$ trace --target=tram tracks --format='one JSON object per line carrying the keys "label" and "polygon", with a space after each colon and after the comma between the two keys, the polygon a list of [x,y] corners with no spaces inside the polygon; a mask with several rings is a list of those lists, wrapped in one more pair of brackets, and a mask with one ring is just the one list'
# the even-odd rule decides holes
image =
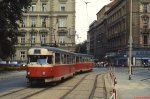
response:
{"label": "tram tracks", "polygon": [[86,77],[90,74],[88,74],[84,76],[74,87],[61,97],[60,99],[65,99],[65,97],[71,93],[81,82],[86,78],[84,77]]}
{"label": "tram tracks", "polygon": [[20,91],[27,89],[28,88],[24,88],[17,90],[13,91],[0,95],[0,97],[8,96],[8,95],[19,92]]}
{"label": "tram tracks", "polygon": [[89,74],[78,75],[73,78],[59,84],[56,85],[58,86],[48,86],[39,88],[31,87],[24,88],[19,90],[15,91],[5,94],[1,95],[0,98],[1,99],[38,99],[36,98],[41,99],[43,98],[48,99],[106,99],[107,95],[105,85],[104,76],[105,78],[105,73],[87,73]]}
{"label": "tram tracks", "polygon": [[102,74],[98,74],[97,73],[94,83],[93,88],[89,97],[89,99],[93,99],[95,91],[96,91],[96,87],[98,78],[98,76]]}
{"label": "tram tracks", "polygon": [[[57,86],[47,86],[46,88],[40,87],[42,88],[34,87],[28,87],[17,90],[7,93],[0,95],[0,99],[25,99],[32,98],[32,96],[35,96],[39,94],[44,92],[44,91],[57,89]],[[75,86],[76,86],[79,84],[77,83]],[[62,81],[62,83],[60,85],[64,83]],[[83,78],[82,81],[84,78],[83,76]],[[81,82],[80,80],[79,82]],[[62,90],[64,90],[63,88]],[[86,75],[85,76],[86,78]]]}
{"label": "tram tracks", "polygon": [[[64,95],[59,99],[95,99],[93,98],[100,99],[106,99],[107,95],[104,78],[105,77],[105,73],[101,74],[103,73],[99,74],[95,74],[87,75],[83,78],[82,79],[81,81],[76,84],[76,86],[75,86]],[[100,80],[102,81],[99,81]]]}
{"label": "tram tracks", "polygon": [[40,93],[46,90],[47,90],[53,86],[49,86],[51,87],[44,88],[40,88],[28,87],[24,88],[14,91],[1,95],[0,94],[0,99],[25,99],[32,96]]}

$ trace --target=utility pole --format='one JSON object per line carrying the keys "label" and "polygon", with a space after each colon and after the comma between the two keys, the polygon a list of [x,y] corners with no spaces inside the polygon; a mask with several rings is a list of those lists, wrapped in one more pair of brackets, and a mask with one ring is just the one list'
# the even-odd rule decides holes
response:
{"label": "utility pole", "polygon": [[86,2],[84,1],[86,5],[86,7],[87,19],[88,24],[89,26],[88,14],[87,4],[92,2]]}
{"label": "utility pole", "polygon": [[132,0],[130,0],[130,29],[129,42],[129,80],[131,80],[132,68],[132,49],[133,51],[132,46],[133,41],[132,36]]}

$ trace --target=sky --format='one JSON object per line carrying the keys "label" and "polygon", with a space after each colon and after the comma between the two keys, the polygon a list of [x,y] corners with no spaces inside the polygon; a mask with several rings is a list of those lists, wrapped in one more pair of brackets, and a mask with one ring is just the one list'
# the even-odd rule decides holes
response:
{"label": "sky", "polygon": [[[86,40],[87,40],[87,32],[89,28],[89,26],[93,21],[97,19],[97,16],[96,15],[101,8],[105,5],[109,4],[112,1],[108,0],[76,0],[76,34],[79,36],[76,36],[76,42],[77,44],[82,42]],[[90,2],[86,4],[85,3],[85,2]]]}

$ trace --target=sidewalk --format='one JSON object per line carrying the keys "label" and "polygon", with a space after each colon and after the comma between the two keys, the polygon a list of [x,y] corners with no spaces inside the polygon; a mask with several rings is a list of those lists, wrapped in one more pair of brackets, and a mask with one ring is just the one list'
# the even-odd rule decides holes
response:
{"label": "sidewalk", "polygon": [[146,69],[142,68],[144,69],[140,69],[140,67],[138,71],[138,69],[135,69],[137,70],[133,69],[133,74],[131,76],[131,80],[128,80],[129,77],[128,72],[128,68],[116,68],[115,73],[115,75],[117,79],[117,83],[116,85],[118,98],[116,99],[150,99],[150,71]]}
{"label": "sidewalk", "polygon": [[26,75],[26,71],[12,71],[10,72],[0,72],[0,80],[4,80],[5,79],[17,77],[24,76]]}

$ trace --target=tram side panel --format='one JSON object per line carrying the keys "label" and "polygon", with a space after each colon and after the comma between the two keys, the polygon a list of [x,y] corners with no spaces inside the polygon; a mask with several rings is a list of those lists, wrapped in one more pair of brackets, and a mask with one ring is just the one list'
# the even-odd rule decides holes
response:
{"label": "tram side panel", "polygon": [[63,76],[61,77],[65,76],[63,77],[68,76],[74,73],[75,72],[74,65],[68,64],[64,65],[57,65],[53,67],[52,75],[53,73],[54,77],[58,77]]}
{"label": "tram side panel", "polygon": [[92,70],[93,66],[94,68],[94,63],[91,58],[92,57],[87,56],[89,55],[85,55],[81,54],[83,55],[78,54],[78,56],[76,56],[76,65],[75,66],[76,72],[79,72]]}

